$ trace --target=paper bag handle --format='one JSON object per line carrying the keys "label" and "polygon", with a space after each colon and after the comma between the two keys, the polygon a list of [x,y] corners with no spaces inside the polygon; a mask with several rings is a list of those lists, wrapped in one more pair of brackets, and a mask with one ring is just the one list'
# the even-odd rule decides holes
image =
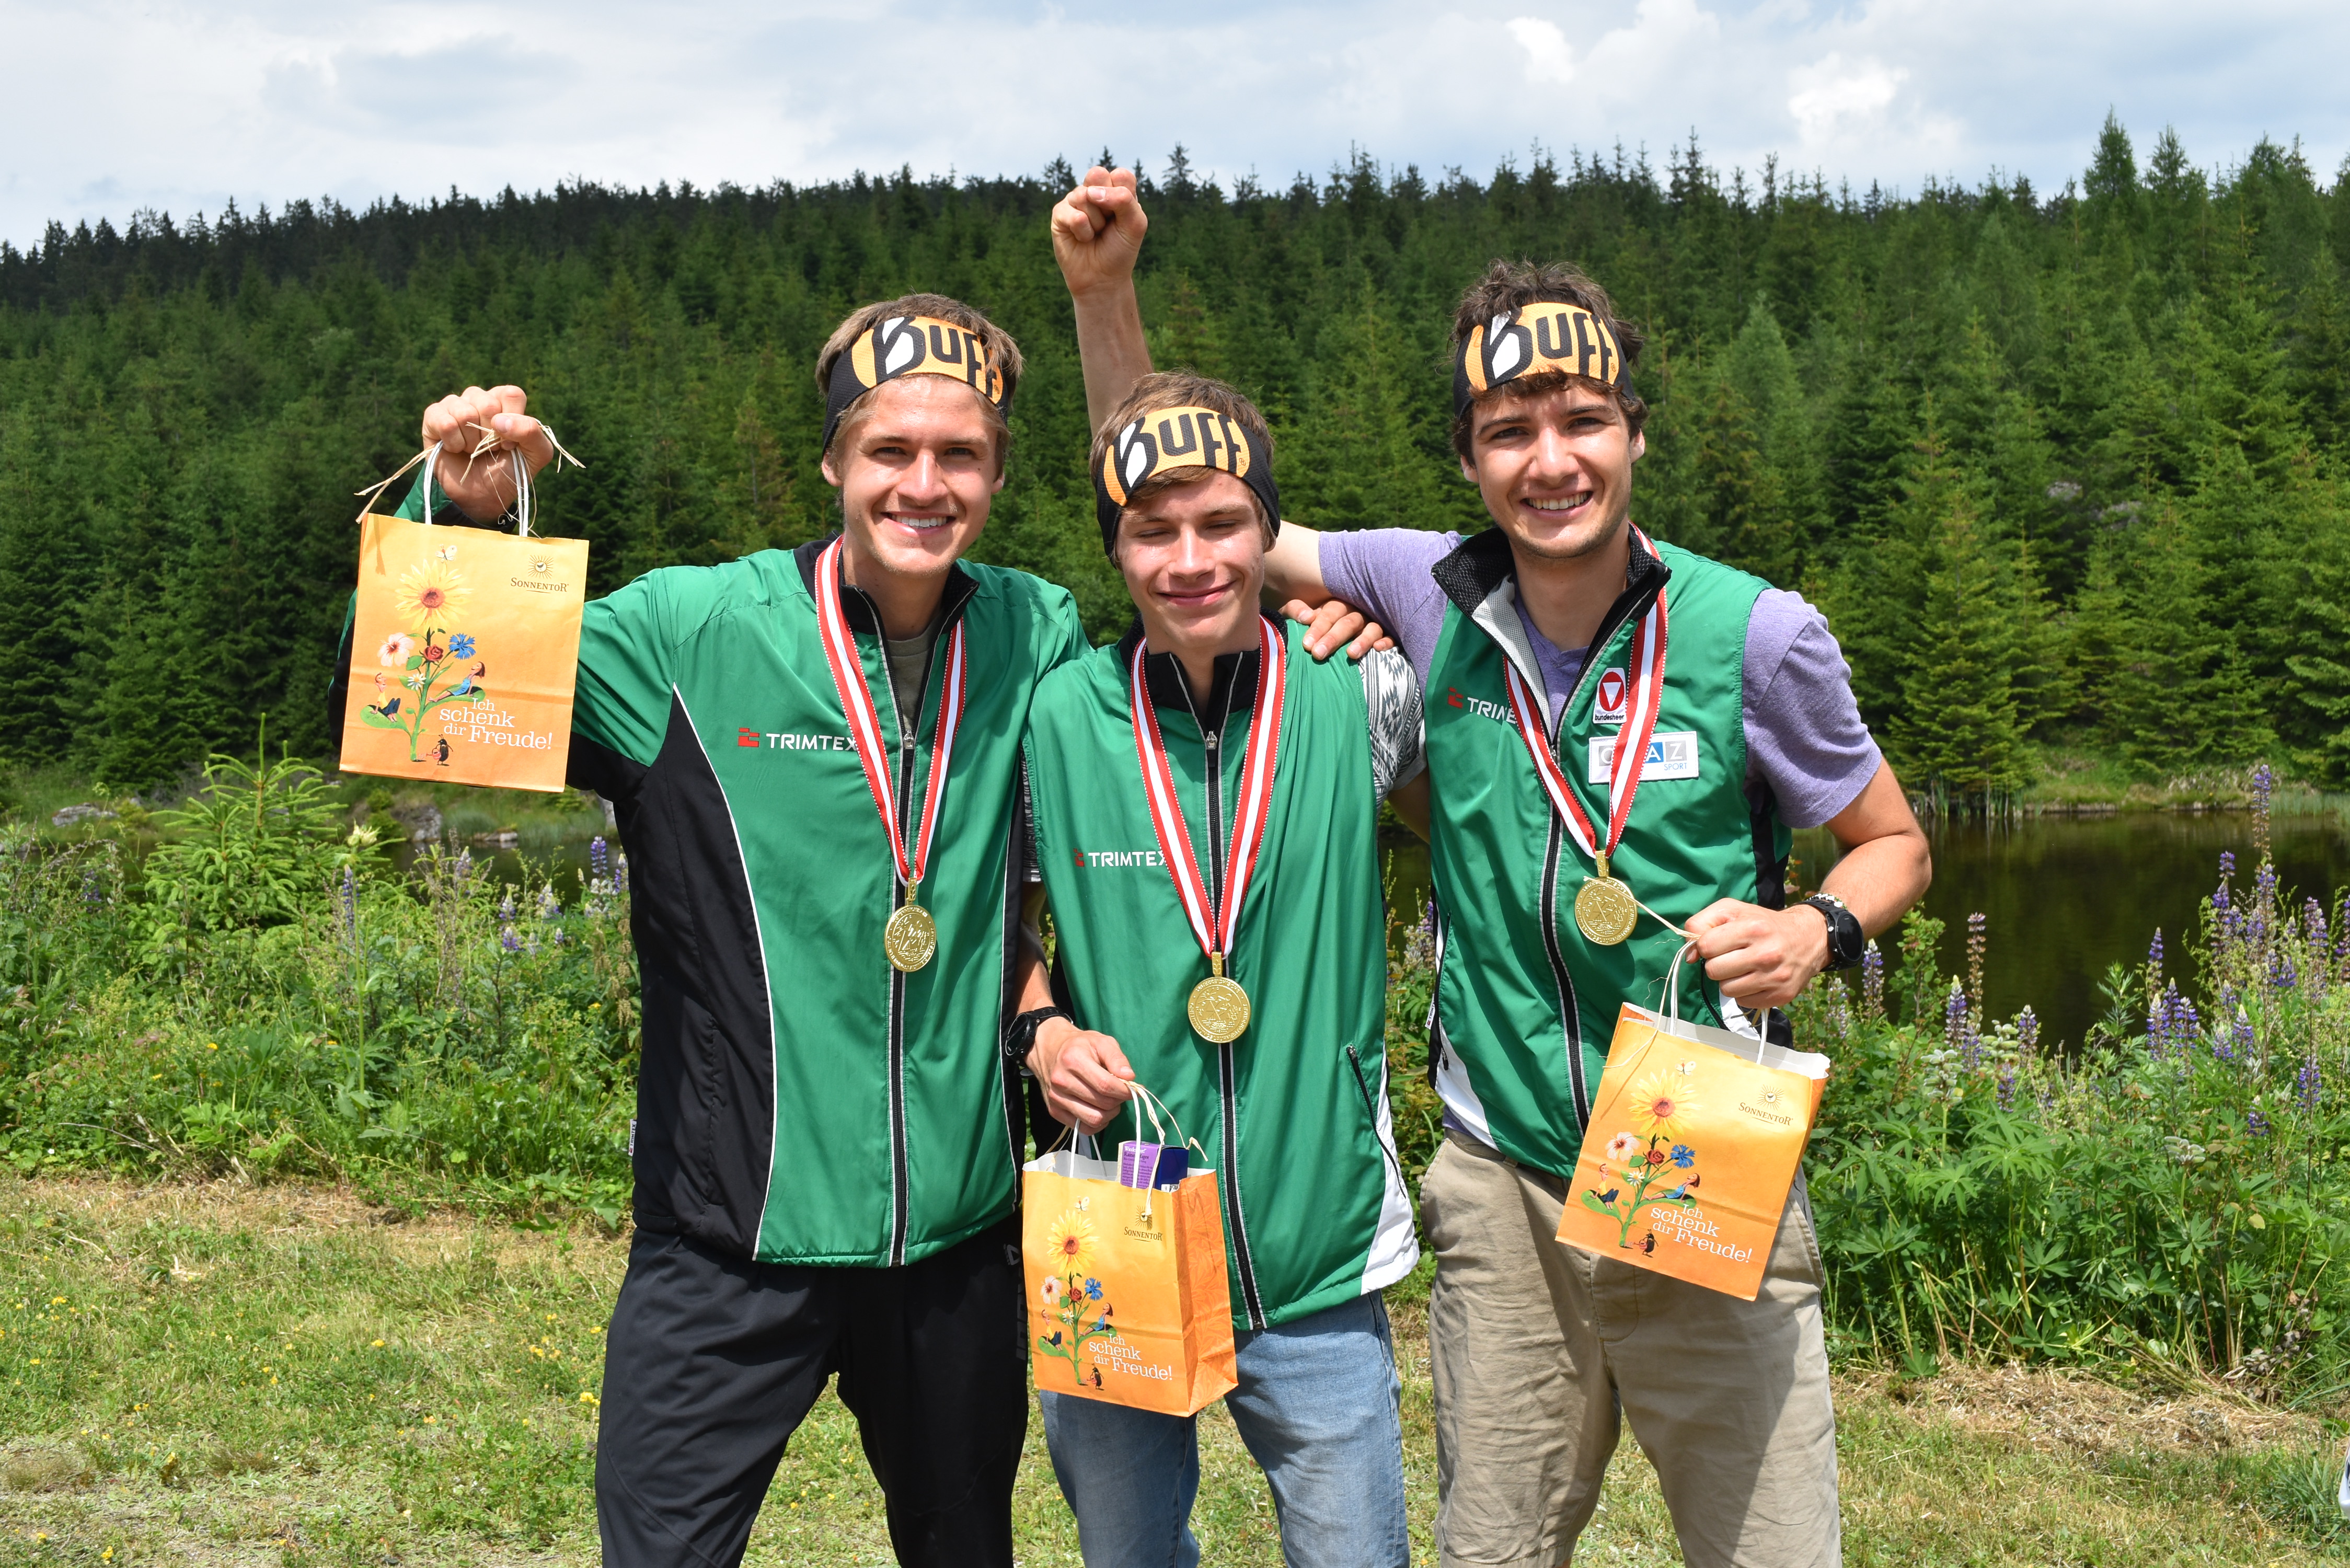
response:
{"label": "paper bag handle", "polygon": [[[444,443],[436,441],[384,479],[355,493],[363,498],[362,519],[384,490],[421,462],[426,466],[421,509],[422,525],[432,525],[432,493],[437,477],[437,462]],[[534,484],[529,467],[516,448],[509,448],[507,453],[515,483],[516,499],[514,510],[518,523],[518,537],[528,538],[535,512]],[[550,426],[541,420],[540,427],[553,448],[553,460],[558,471],[565,462],[583,470],[587,466],[565,449]],[[476,448],[476,456],[484,448]]]}

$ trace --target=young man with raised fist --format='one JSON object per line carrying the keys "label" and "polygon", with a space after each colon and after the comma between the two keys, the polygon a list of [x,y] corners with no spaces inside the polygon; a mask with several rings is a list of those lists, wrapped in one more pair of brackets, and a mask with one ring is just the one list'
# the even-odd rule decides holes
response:
{"label": "young man with raised fist", "polygon": [[[569,778],[612,801],[630,863],[642,1001],[642,1055],[634,1147],[636,1236],[608,1340],[596,1481],[604,1561],[627,1567],[737,1563],[785,1443],[834,1374],[886,1498],[891,1542],[901,1563],[1011,1564],[1011,1497],[1028,1410],[1016,1196],[1026,1141],[1023,1104],[999,1047],[1022,961],[1019,745],[1039,680],[1087,646],[1068,593],[1025,574],[965,562],[1003,480],[1019,350],[979,312],[940,296],[915,295],[859,309],[831,336],[816,368],[827,401],[823,472],[840,490],[843,531],[829,539],[714,566],[658,569],[585,607]],[[428,478],[435,503],[486,522],[512,501],[508,462],[465,458],[487,433],[536,468],[553,448],[515,388],[445,398],[424,415],[424,441],[447,445]]]}
{"label": "young man with raised fist", "polygon": [[[1440,931],[1433,1071],[1447,1108],[1445,1142],[1422,1185],[1422,1217],[1439,1262],[1430,1314],[1440,1458],[1441,1562],[1547,1568],[1569,1559],[1626,1418],[1659,1469],[1683,1552],[1691,1564],[1833,1564],[1840,1556],[1834,1440],[1819,1303],[1820,1261],[1799,1176],[1755,1302],[1743,1301],[1573,1250],[1554,1239],[1620,1002],[1655,1005],[1682,938],[1647,911],[1688,930],[1703,979],[1684,978],[1684,1013],[1753,1033],[1825,967],[1847,965],[1923,891],[1930,871],[1924,838],[1853,704],[1846,670],[1823,619],[1796,596],[1640,534],[1628,514],[1646,410],[1629,379],[1640,340],[1597,286],[1575,269],[1497,264],[1465,295],[1453,327],[1456,456],[1495,524],[1471,539],[1405,528],[1326,535],[1285,524],[1266,571],[1276,593],[1350,600],[1389,629],[1423,679]],[[1138,319],[1118,303],[1141,229],[1131,190],[1092,176],[1070,203],[1084,209],[1102,274],[1078,321],[1107,339],[1085,348],[1109,383],[1149,369]],[[1846,853],[1808,907],[1781,908],[1790,826],[1825,825]],[[1641,907],[1629,934],[1574,912],[1586,887],[1596,906]]]}
{"label": "young man with raised fist", "polygon": [[[1035,980],[1013,1036],[1061,1121],[1111,1137],[1147,1137],[1128,1109],[1137,1082],[1162,1100],[1215,1170],[1222,1207],[1239,1381],[1224,1404],[1269,1481],[1292,1568],[1405,1568],[1409,1562],[1396,1368],[1380,1292],[1418,1261],[1409,1199],[1393,1147],[1383,1051],[1387,935],[1376,829],[1381,799],[1419,774],[1419,702],[1408,664],[1393,651],[1319,664],[1305,651],[1305,634],[1262,613],[1263,556],[1279,514],[1269,432],[1254,406],[1230,387],[1193,375],[1147,376],[1097,434],[1090,461],[1104,544],[1127,581],[1139,618],[1126,637],[1047,676],[1031,706],[1027,753],[1037,857],[1053,910],[1066,1013]],[[1198,1563],[1188,1520],[1200,1480],[1195,1422],[1053,1389],[1039,1375],[1048,1446],[1088,1564]]]}

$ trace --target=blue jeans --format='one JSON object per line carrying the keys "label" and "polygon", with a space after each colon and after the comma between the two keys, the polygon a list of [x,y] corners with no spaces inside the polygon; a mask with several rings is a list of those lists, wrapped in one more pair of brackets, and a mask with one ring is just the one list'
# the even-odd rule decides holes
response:
{"label": "blue jeans", "polygon": [[[1271,1486],[1288,1568],[1409,1568],[1399,1421],[1399,1385],[1383,1301],[1374,1293],[1284,1325],[1236,1335],[1238,1386],[1225,1397],[1227,1409]],[[1200,1481],[1196,1419],[1141,1411],[1074,1396],[1040,1392],[1045,1428],[1056,1479],[1077,1521],[1085,1562],[1095,1568],[1196,1568],[1201,1554],[1188,1522]]]}

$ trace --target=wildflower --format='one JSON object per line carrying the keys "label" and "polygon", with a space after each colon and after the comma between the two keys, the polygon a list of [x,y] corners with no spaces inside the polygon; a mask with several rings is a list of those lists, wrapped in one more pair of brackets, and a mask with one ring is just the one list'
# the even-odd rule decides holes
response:
{"label": "wildflower", "polygon": [[2154,932],[2148,953],[2148,967],[2158,977],[2162,971],[2164,958],[2164,945],[2161,929],[2158,927]]}
{"label": "wildflower", "polygon": [[2248,1112],[2247,1131],[2251,1137],[2268,1137],[2271,1127],[2269,1120],[2262,1111],[2256,1106]]}
{"label": "wildflower", "polygon": [[626,898],[629,890],[629,866],[627,855],[623,852],[616,857],[613,880],[616,896]]}
{"label": "wildflower", "polygon": [[2271,968],[2271,983],[2277,990],[2282,992],[2293,990],[2297,982],[2296,970],[2290,953],[2281,947],[2273,954]]}
{"label": "wildflower", "polygon": [[561,904],[551,884],[543,884],[541,889],[536,909],[537,917],[542,920],[554,920],[563,913]]}
{"label": "wildflower", "polygon": [[2223,885],[2235,874],[2235,857],[2232,851],[2222,850],[2220,857],[2220,868]]}
{"label": "wildflower", "polygon": [[508,925],[503,928],[499,940],[501,949],[509,955],[521,951],[523,944],[514,926]]}
{"label": "wildflower", "polygon": [[1875,940],[1871,938],[1865,946],[1862,961],[1862,1011],[1865,1017],[1881,1020],[1884,1011],[1884,958]]}
{"label": "wildflower", "polygon": [[2318,1108],[2322,1096],[2322,1086],[2317,1056],[2314,1053],[2305,1057],[2297,1077],[2296,1091],[2296,1102],[2304,1112],[2314,1112]]}
{"label": "wildflower", "polygon": [[2016,1081],[2016,1073],[2012,1064],[2003,1064],[2001,1067],[1997,1082],[1996,1103],[2002,1110],[2012,1110]]}
{"label": "wildflower", "polygon": [[451,638],[450,651],[457,659],[472,658],[475,652],[475,639],[468,634],[456,634]]}
{"label": "wildflower", "polygon": [[2036,1049],[2041,1025],[2033,1008],[2028,1003],[2020,1010],[2015,1022],[2018,1042],[2022,1050],[2029,1054]]}
{"label": "wildflower", "polygon": [[1670,1151],[1672,1160],[1676,1167],[1682,1169],[1690,1168],[1694,1163],[1694,1151],[1684,1144],[1676,1144]]}
{"label": "wildflower", "polygon": [[608,852],[606,840],[599,835],[592,839],[589,846],[590,877],[600,880],[608,877]]}

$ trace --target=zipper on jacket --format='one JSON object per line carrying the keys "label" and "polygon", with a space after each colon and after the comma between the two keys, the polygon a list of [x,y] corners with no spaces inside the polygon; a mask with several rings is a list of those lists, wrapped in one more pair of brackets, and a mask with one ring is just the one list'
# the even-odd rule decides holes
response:
{"label": "zipper on jacket", "polygon": [[[1247,1238],[1238,1168],[1237,1095],[1233,1045],[1228,1043],[1217,1046],[1222,1122],[1222,1153],[1226,1218],[1250,1327],[1261,1331],[1266,1324]],[[1221,748],[1221,734],[1230,716],[1230,691],[1238,684],[1239,670],[1235,669],[1217,725],[1211,729],[1201,718],[1191,695],[1187,673],[1182,680],[1187,704],[1202,735],[1205,750],[1206,811],[1210,855],[1208,869],[1211,908],[1220,905],[1225,876]]]}
{"label": "zipper on jacket", "polygon": [[1394,1172],[1399,1189],[1409,1197],[1409,1183],[1405,1180],[1397,1154],[1379,1131],[1378,1112],[1356,1047],[1349,1044],[1344,1049],[1366,1108],[1369,1129],[1388,1164]]}
{"label": "zipper on jacket", "polygon": [[[887,1054],[887,1095],[891,1182],[891,1214],[886,1262],[892,1267],[905,1263],[910,1202],[904,1076],[906,973],[889,964]],[[939,673],[938,643],[934,643],[912,733],[906,732],[899,719],[899,763],[896,794],[899,803],[912,801],[917,745],[921,715],[929,710],[931,679]],[[844,583],[843,591],[859,595],[876,628],[882,625],[878,607],[863,590]],[[893,870],[893,911],[905,904],[907,890],[903,878]],[[950,634],[952,614],[941,618],[937,634],[941,642]],[[901,809],[901,826],[920,830],[913,813]],[[893,689],[889,707],[893,717],[899,713]]]}

